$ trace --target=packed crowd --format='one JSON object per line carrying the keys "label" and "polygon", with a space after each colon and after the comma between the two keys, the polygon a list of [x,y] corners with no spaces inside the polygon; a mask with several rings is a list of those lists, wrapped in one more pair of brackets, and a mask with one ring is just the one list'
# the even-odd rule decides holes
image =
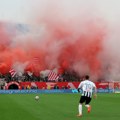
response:
{"label": "packed crowd", "polygon": [[[5,83],[8,83],[12,81],[19,82],[70,82],[77,81],[81,81],[80,77],[74,72],[73,73],[69,72],[65,71],[67,72],[63,72],[65,73],[60,75],[59,76],[57,80],[49,80],[48,77],[49,76],[43,77],[39,75],[40,76],[33,74],[28,74],[27,72],[19,76],[17,73],[14,77],[11,77],[13,76],[9,73],[2,75],[4,74],[0,74],[0,89],[3,89],[5,85]],[[59,89],[59,88],[58,86],[54,86],[54,89]],[[65,85],[63,88],[63,89],[67,89]],[[28,88],[21,88],[24,89],[30,89]],[[35,88],[30,88],[33,89],[37,89]]]}
{"label": "packed crowd", "polygon": [[[48,78],[48,76],[44,77],[43,77],[39,75],[39,76],[34,74],[30,75],[26,72],[20,76],[16,74],[13,78],[10,73],[4,74],[5,75],[1,74],[0,75],[0,79],[6,81],[8,83],[11,81],[15,81],[22,82],[20,81],[24,82],[29,81],[33,81],[36,82],[34,81],[45,82],[57,82],[55,80],[51,81],[53,80],[49,81]],[[66,71],[67,72],[63,72],[65,73],[60,75],[59,76],[57,81],[60,82],[64,82],[67,81],[65,82],[72,81],[80,81],[80,78],[75,72],[71,73]]]}

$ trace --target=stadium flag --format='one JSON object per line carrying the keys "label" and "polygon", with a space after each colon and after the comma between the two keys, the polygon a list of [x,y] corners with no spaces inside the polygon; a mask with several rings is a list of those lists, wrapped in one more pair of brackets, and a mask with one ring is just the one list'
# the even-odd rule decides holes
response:
{"label": "stadium flag", "polygon": [[15,76],[17,72],[13,69],[12,68],[9,72],[13,78]]}
{"label": "stadium flag", "polygon": [[31,66],[37,67],[35,66],[39,65],[39,58],[38,57],[34,57],[34,59],[33,57],[31,61],[30,59],[30,62]]}
{"label": "stadium flag", "polygon": [[38,57],[35,57],[33,58],[33,62],[36,66],[39,62],[39,58]]}
{"label": "stadium flag", "polygon": [[59,77],[59,75],[58,74],[51,70],[48,75],[48,81],[57,81]]}
{"label": "stadium flag", "polygon": [[40,61],[39,57],[34,57],[31,62],[32,66],[33,72],[35,75],[39,76],[40,72],[39,67],[40,69]]}

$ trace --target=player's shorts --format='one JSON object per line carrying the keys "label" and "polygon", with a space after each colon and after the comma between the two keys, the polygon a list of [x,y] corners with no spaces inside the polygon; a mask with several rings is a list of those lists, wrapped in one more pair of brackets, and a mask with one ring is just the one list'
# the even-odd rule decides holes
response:
{"label": "player's shorts", "polygon": [[91,98],[86,96],[81,96],[79,103],[80,103],[83,104],[81,103],[89,104],[91,100]]}

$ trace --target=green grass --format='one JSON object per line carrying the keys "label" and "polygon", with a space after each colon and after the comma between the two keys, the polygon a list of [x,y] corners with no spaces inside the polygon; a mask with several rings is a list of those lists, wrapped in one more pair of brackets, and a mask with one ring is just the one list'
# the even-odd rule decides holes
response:
{"label": "green grass", "polygon": [[34,100],[35,94],[6,94],[1,94],[0,97],[0,120],[80,120],[78,119],[85,120],[116,120],[120,119],[120,94],[98,94],[98,95],[97,99],[93,99],[91,103],[92,107],[92,110],[90,114],[88,114],[86,109],[83,105],[83,117],[81,118],[76,117],[76,116],[78,112],[78,104],[80,96],[79,94],[39,94],[40,98],[39,102]]}

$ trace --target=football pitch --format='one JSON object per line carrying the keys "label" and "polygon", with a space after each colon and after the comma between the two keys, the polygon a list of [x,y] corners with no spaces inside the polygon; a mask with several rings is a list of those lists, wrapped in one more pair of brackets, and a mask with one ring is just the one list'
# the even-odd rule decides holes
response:
{"label": "football pitch", "polygon": [[[80,120],[78,119],[85,120],[116,120],[120,119],[120,94],[98,94],[97,99],[93,99],[91,103],[92,107],[92,109],[91,113],[88,114],[86,109],[83,105],[83,114],[82,118],[78,118],[76,115],[78,114],[78,104],[80,95],[78,94],[1,94],[0,97],[0,120]],[[41,96],[40,97],[39,101],[37,101],[33,98],[37,95]]]}

